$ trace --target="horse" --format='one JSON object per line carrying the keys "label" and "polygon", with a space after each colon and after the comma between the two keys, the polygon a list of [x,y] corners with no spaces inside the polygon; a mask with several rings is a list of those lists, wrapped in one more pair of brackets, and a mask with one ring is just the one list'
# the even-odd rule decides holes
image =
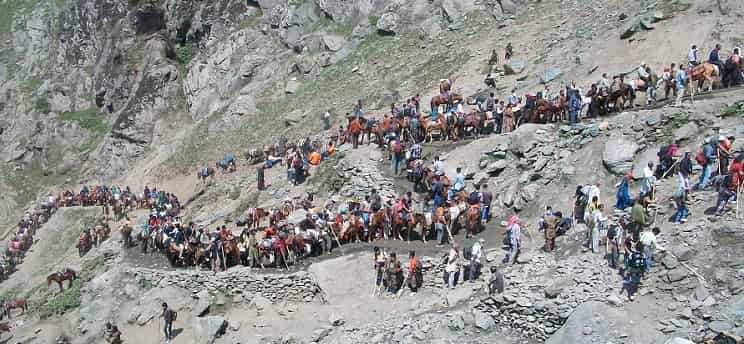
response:
{"label": "horse", "polygon": [[425,139],[428,138],[429,142],[433,142],[434,133],[439,133],[436,135],[440,138],[445,138],[446,133],[447,131],[447,127],[445,119],[443,115],[439,115],[437,121],[433,122],[429,120],[425,121],[426,124],[424,125],[425,131]]}
{"label": "horse", "polygon": [[551,121],[554,117],[559,116],[560,109],[550,101],[546,99],[537,99],[535,102],[535,108],[532,112],[530,116],[528,121],[531,123],[539,123],[543,124]]}
{"label": "horse", "polygon": [[291,200],[289,199],[285,199],[287,200],[283,201],[280,207],[280,211],[284,217],[285,218],[289,216],[294,210],[295,209],[293,204]]}
{"label": "horse", "polygon": [[78,243],[76,244],[76,248],[78,248],[79,254],[80,258],[81,257],[87,253],[92,247],[90,235],[86,232],[83,232],[78,239]]}
{"label": "horse", "polygon": [[623,111],[627,97],[627,90],[623,81],[619,78],[614,78],[612,83],[610,87],[609,102],[613,107],[619,111]]}
{"label": "horse", "polygon": [[441,105],[452,106],[455,102],[459,101],[463,101],[463,98],[460,94],[452,93],[448,99],[441,95],[436,95],[431,98],[430,105],[433,112]]}
{"label": "horse", "polygon": [[132,242],[131,238],[131,234],[133,230],[131,226],[129,224],[125,224],[121,227],[120,232],[122,237],[123,247],[127,248],[131,247]]}
{"label": "horse", "polygon": [[193,249],[193,253],[191,256],[191,265],[193,265],[196,271],[197,270],[198,270],[200,265],[202,264],[207,255],[207,251],[203,248],[201,247],[197,247]]}
{"label": "horse", "polygon": [[108,226],[106,225],[98,225],[96,226],[95,226],[92,235],[93,233],[93,241],[96,247],[100,246],[100,245],[103,241],[107,239],[110,234],[110,230]]}
{"label": "horse", "polygon": [[287,217],[284,212],[278,209],[274,208],[270,210],[269,215],[269,225],[272,226],[283,220]]}
{"label": "horse", "polygon": [[466,216],[466,229],[467,231],[466,235],[466,239],[470,237],[475,235],[478,231],[481,224],[480,220],[481,214],[480,207],[471,205],[469,209],[467,209]]}
{"label": "horse", "polygon": [[2,312],[0,312],[0,319],[3,315],[7,315],[10,319],[12,315],[12,310],[17,308],[22,310],[21,314],[25,314],[28,309],[28,304],[25,298],[17,298],[12,300],[7,300],[2,303]]}
{"label": "horse", "polygon": [[483,129],[483,124],[485,121],[485,113],[481,112],[476,112],[465,116],[459,121],[460,131],[462,133],[463,137],[467,136],[467,133],[472,131],[475,138],[478,139]]}
{"label": "horse", "polygon": [[421,227],[420,237],[424,244],[426,243],[426,239],[428,235],[431,223],[427,219],[423,214],[417,214],[411,213],[409,215],[408,228],[408,237],[410,242],[410,237],[411,231],[415,232],[417,227],[420,225]]}
{"label": "horse", "polygon": [[699,89],[704,89],[705,83],[707,80],[709,83],[708,92],[712,92],[715,80],[713,78],[717,78],[721,75],[717,65],[706,62],[699,65],[693,68],[690,74],[689,80],[690,84],[690,91],[691,97],[695,97],[694,96],[695,91],[701,92]]}
{"label": "horse", "polygon": [[73,281],[77,278],[77,273],[73,270],[69,268],[65,268],[65,269],[61,271],[55,272],[47,276],[46,281],[47,279],[47,287],[49,288],[52,282],[56,282],[58,285],[61,293],[63,290],[63,281],[69,281],[68,288],[72,286]]}
{"label": "horse", "polygon": [[382,208],[373,214],[370,220],[368,236],[368,241],[372,242],[377,234],[377,233],[381,233],[384,238],[385,227],[388,222],[387,214],[384,208]]}
{"label": "horse", "polygon": [[197,179],[203,181],[201,182],[206,182],[208,178],[209,178],[215,174],[215,169],[212,167],[205,167],[197,171]]}
{"label": "horse", "polygon": [[239,248],[237,244],[237,240],[233,238],[233,239],[222,241],[222,249],[225,259],[224,265],[226,270],[230,266],[231,260],[236,264],[240,264],[240,252]]}

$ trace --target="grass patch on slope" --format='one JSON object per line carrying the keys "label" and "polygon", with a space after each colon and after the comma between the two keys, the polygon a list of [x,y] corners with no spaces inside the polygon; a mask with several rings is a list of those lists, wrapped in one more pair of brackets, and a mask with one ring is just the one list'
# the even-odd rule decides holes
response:
{"label": "grass patch on slope", "polygon": [[60,293],[56,284],[49,287],[44,283],[36,287],[29,292],[30,308],[31,313],[37,316],[41,319],[45,319],[53,316],[62,315],[69,311],[73,310],[81,305],[81,289],[83,285],[91,280],[99,273],[105,270],[103,256],[98,256],[89,260],[83,261],[81,269],[78,273],[78,277],[68,289],[67,285],[68,281],[64,283],[65,289]]}
{"label": "grass patch on slope", "polygon": [[0,3],[0,35],[4,35],[9,33],[12,29],[14,20],[16,15],[32,7],[36,1],[26,0],[2,0]]}
{"label": "grass patch on slope", "polygon": [[85,153],[89,152],[96,147],[107,133],[112,129],[104,117],[98,109],[92,106],[91,108],[79,111],[64,112],[59,115],[59,119],[63,121],[73,121],[78,123],[83,128],[87,130],[91,133],[91,138],[79,146],[80,153]]}
{"label": "grass patch on slope", "polygon": [[17,193],[16,200],[18,205],[25,206],[32,201],[36,200],[39,194],[49,186],[63,183],[66,178],[73,177],[75,173],[70,173],[63,175],[56,175],[45,173],[40,163],[36,159],[22,169],[10,172],[6,175],[5,182]]}

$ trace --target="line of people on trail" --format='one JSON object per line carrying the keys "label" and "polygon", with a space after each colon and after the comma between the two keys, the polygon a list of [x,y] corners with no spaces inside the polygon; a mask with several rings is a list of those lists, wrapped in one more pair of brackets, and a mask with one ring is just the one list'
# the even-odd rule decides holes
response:
{"label": "line of people on trail", "polygon": [[[688,204],[693,191],[704,191],[715,185],[718,195],[713,214],[720,216],[735,203],[741,190],[741,181],[744,176],[744,154],[734,152],[734,136],[707,137],[697,153],[682,149],[679,140],[662,147],[657,154],[658,162],[648,162],[640,177],[640,189],[636,198],[630,196],[630,184],[636,178],[630,173],[622,177],[617,186],[615,209],[627,212],[616,213],[616,219],[610,220],[605,214],[605,206],[601,203],[600,184],[579,185],[576,190],[573,215],[564,222],[549,206],[537,225],[545,231],[545,251],[553,251],[555,237],[561,229],[561,222],[567,224],[565,228],[570,228],[570,221],[586,224],[586,249],[599,254],[603,245],[608,266],[618,269],[623,277],[623,291],[627,291],[628,298],[632,300],[640,285],[642,276],[651,272],[655,252],[665,249],[656,241],[661,229],[654,225],[658,208],[656,190],[657,181],[677,174],[679,188],[671,195],[677,209],[670,219],[671,223],[685,223],[690,215]],[[693,186],[690,180],[695,164],[701,165],[698,182]]]}
{"label": "line of people on trail", "polygon": [[118,220],[125,217],[128,211],[144,205],[149,197],[135,195],[128,187],[99,185],[93,186],[84,184],[79,192],[75,193],[69,190],[59,193],[56,197],[50,192],[42,199],[39,205],[26,212],[18,224],[18,229],[15,236],[8,241],[8,245],[0,258],[0,274],[4,277],[14,270],[16,265],[22,263],[23,257],[33,243],[36,232],[51,216],[58,208],[77,206],[87,207],[102,206],[102,217],[94,227],[87,228],[82,231],[76,246],[81,256],[89,250],[94,243],[97,245],[108,237],[108,227],[105,220],[113,215],[114,220]]}

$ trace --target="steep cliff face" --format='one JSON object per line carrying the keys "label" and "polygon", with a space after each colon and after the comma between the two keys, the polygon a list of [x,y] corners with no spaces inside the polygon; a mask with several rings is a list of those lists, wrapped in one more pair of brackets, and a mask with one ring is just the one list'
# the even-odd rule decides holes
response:
{"label": "steep cliff face", "polygon": [[[26,1],[8,0],[0,4],[0,35],[3,39],[0,63],[0,160],[6,172],[0,182],[3,189],[2,215],[10,215],[11,210],[26,206],[43,189],[63,181],[76,182],[82,178],[108,180],[123,175],[140,160],[178,146],[184,141],[184,130],[209,118],[222,120],[205,135],[205,139],[257,115],[256,96],[268,86],[283,84],[283,78],[293,71],[290,62],[300,52],[311,50],[339,51],[346,39],[342,36],[308,35],[335,21],[345,26],[381,7],[381,3],[343,4],[359,9],[347,12],[330,3],[275,1],[259,2],[227,0],[215,1],[114,1],[72,0]],[[187,136],[199,134],[202,127],[194,127]],[[199,161],[175,161],[188,167]]]}

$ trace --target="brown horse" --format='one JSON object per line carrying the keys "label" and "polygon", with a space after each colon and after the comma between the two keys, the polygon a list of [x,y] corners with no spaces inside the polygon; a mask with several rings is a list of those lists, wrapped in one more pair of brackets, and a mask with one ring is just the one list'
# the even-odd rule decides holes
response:
{"label": "brown horse", "polygon": [[430,104],[432,111],[437,108],[441,105],[447,105],[451,106],[458,101],[462,102],[463,98],[460,94],[452,93],[448,100],[441,95],[437,95],[431,98]]}
{"label": "brown horse", "polygon": [[538,99],[536,102],[536,107],[529,119],[529,123],[546,123],[559,114],[559,108],[549,101],[545,99]]}
{"label": "brown horse", "polygon": [[58,285],[61,293],[63,290],[63,281],[69,281],[68,288],[72,286],[73,281],[77,278],[77,273],[73,270],[69,268],[65,268],[65,269],[61,271],[55,272],[47,276],[47,287],[49,288],[52,282],[56,282]]}
{"label": "brown horse", "polygon": [[479,206],[472,206],[467,210],[466,217],[466,228],[467,232],[466,234],[466,238],[473,236],[477,233],[481,224],[480,219],[481,214]]}
{"label": "brown horse", "polygon": [[86,231],[82,233],[78,239],[78,243],[76,244],[76,248],[77,246],[79,252],[79,256],[81,257],[87,253],[92,247],[91,242],[91,238],[87,231]]}
{"label": "brown horse", "polygon": [[28,304],[25,298],[17,298],[12,300],[7,300],[2,303],[2,312],[0,312],[0,319],[3,315],[7,315],[11,319],[13,309],[21,309],[22,313],[20,314],[25,314],[28,309]]}
{"label": "brown horse", "polygon": [[696,91],[700,92],[700,89],[704,89],[705,83],[706,81],[709,82],[708,92],[712,91],[714,84],[720,75],[720,72],[718,66],[707,62],[697,66],[691,71],[689,81],[690,79],[690,91],[691,97],[694,97],[694,94]]}
{"label": "brown horse", "polygon": [[410,214],[407,228],[408,230],[408,238],[410,242],[410,235],[413,230],[415,232],[417,227],[420,226],[421,228],[419,235],[422,241],[426,244],[426,240],[429,231],[430,225],[427,221],[425,216],[422,214]]}
{"label": "brown horse", "polygon": [[200,247],[196,247],[194,250],[192,257],[191,263],[194,267],[197,271],[205,258],[207,253],[205,249]]}
{"label": "brown horse", "polygon": [[446,122],[444,116],[440,114],[436,122],[429,119],[421,123],[424,123],[425,139],[428,138],[429,142],[433,142],[434,133],[438,131],[438,138],[444,139],[447,132],[447,127]]}
{"label": "brown horse", "polygon": [[388,221],[388,217],[386,212],[384,208],[382,208],[372,215],[370,222],[368,236],[368,241],[371,242],[375,239],[376,234],[379,231],[385,232],[385,226]]}
{"label": "brown horse", "polygon": [[392,228],[393,232],[392,235],[394,240],[395,238],[403,240],[401,233],[404,226],[408,230],[408,234],[407,238],[410,242],[410,235],[411,229],[410,224],[412,215],[409,212],[409,220],[405,221],[401,216],[400,212],[393,210]]}
{"label": "brown horse", "polygon": [[96,225],[92,233],[93,237],[93,242],[97,248],[100,244],[108,238],[110,234],[110,228],[106,225]]}
{"label": "brown horse", "polygon": [[133,230],[130,224],[126,223],[121,227],[120,232],[122,237],[123,247],[126,248],[130,248],[132,243],[131,234]]}
{"label": "brown horse", "polygon": [[223,241],[222,244],[222,249],[224,254],[225,262],[223,262],[226,270],[230,265],[231,258],[235,264],[240,264],[240,251],[237,242],[237,240],[233,238],[234,239]]}

